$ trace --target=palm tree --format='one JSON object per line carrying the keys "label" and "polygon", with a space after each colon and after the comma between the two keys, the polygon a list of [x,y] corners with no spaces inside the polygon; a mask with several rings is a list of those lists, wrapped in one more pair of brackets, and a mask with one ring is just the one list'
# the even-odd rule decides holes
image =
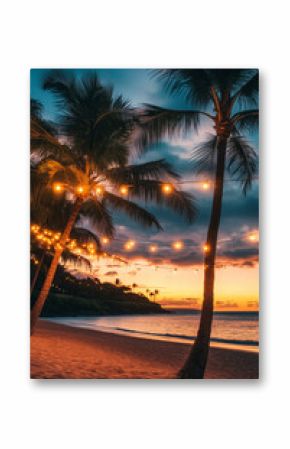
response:
{"label": "palm tree", "polygon": [[159,293],[159,291],[160,290],[156,289],[154,291],[154,303],[156,301],[156,297]]}
{"label": "palm tree", "polygon": [[43,180],[43,188],[40,197],[42,199],[53,190],[59,195],[64,197],[71,207],[71,211],[56,249],[41,290],[31,312],[31,330],[33,331],[50,289],[58,263],[75,222],[80,217],[86,217],[98,231],[109,237],[113,237],[115,232],[111,211],[121,211],[145,227],[155,226],[157,230],[162,230],[161,225],[152,214],[132,200],[134,198],[166,205],[182,215],[190,222],[195,218],[195,207],[191,196],[175,188],[170,198],[162,195],[162,183],[161,178],[165,177],[173,181],[179,177],[165,160],[160,160],[138,165],[127,165],[130,146],[130,138],[135,122],[135,117],[127,102],[120,97],[114,100],[112,89],[103,87],[100,83],[96,74],[78,80],[62,72],[48,76],[43,87],[52,91],[56,96],[61,113],[58,119],[58,128],[67,143],[63,156],[58,151],[54,158],[45,158],[37,164],[37,171]]}
{"label": "palm tree", "polygon": [[215,265],[217,241],[221,215],[225,169],[236,180],[240,181],[244,194],[251,186],[252,180],[257,171],[257,157],[255,152],[248,142],[243,133],[253,131],[258,125],[258,71],[250,69],[209,70],[177,69],[168,69],[155,72],[156,76],[165,83],[165,87],[173,94],[179,94],[184,96],[190,108],[183,110],[177,110],[167,109],[147,104],[142,115],[143,122],[142,127],[143,131],[139,144],[143,148],[167,136],[175,133],[197,131],[202,123],[208,121],[212,124],[213,132],[209,139],[197,147],[193,155],[197,170],[212,170],[214,179],[213,200],[206,241],[204,261],[204,293],[199,330],[190,354],[184,366],[179,373],[179,378],[203,378],[207,361],[213,315],[214,301],[214,287]]}
{"label": "palm tree", "polygon": [[[32,294],[43,266],[46,265],[53,255],[53,249],[35,238],[31,238],[31,253],[37,260],[37,265],[32,279],[30,292]],[[76,245],[80,244],[85,245],[93,245],[93,247],[97,249],[97,254],[101,254],[101,246],[99,238],[91,231],[85,228],[74,226],[70,236],[76,243]],[[70,247],[66,246],[62,254],[60,262],[64,264],[64,265],[68,263],[77,267],[83,267],[89,270],[92,268],[90,261],[85,255],[76,254]],[[49,219],[52,223],[55,217],[57,220],[58,210],[52,209]],[[39,211],[41,208],[38,208]]]}

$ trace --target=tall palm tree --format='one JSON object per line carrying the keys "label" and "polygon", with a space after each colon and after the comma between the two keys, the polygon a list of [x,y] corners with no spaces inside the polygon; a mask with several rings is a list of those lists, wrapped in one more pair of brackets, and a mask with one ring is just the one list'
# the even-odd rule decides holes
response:
{"label": "tall palm tree", "polygon": [[243,133],[253,131],[258,125],[258,71],[250,69],[230,69],[226,70],[210,69],[165,69],[154,73],[164,83],[166,88],[173,94],[183,95],[189,105],[188,109],[182,110],[167,109],[147,104],[143,113],[142,135],[139,143],[142,148],[174,133],[196,131],[208,120],[212,125],[213,132],[209,139],[197,147],[193,155],[198,170],[212,170],[214,179],[213,199],[206,241],[204,261],[204,294],[199,328],[197,336],[188,359],[178,375],[182,378],[203,378],[207,361],[214,307],[214,287],[215,265],[217,241],[221,215],[225,169],[236,180],[240,181],[244,194],[251,186],[252,180],[257,170],[257,157],[255,151],[249,144]]}
{"label": "tall palm tree", "polygon": [[130,139],[135,122],[134,113],[121,96],[114,100],[112,89],[103,87],[100,83],[96,74],[78,80],[66,73],[59,72],[51,75],[45,80],[44,87],[55,94],[61,112],[58,118],[58,128],[67,145],[62,156],[61,152],[57,152],[54,158],[45,158],[37,164],[37,171],[43,178],[44,185],[40,198],[42,199],[54,189],[57,194],[64,197],[71,206],[71,212],[56,249],[41,290],[31,312],[31,331],[33,331],[50,289],[58,263],[75,222],[80,217],[86,217],[97,230],[109,237],[113,237],[115,231],[111,211],[120,211],[146,227],[155,226],[158,231],[162,229],[160,223],[152,214],[132,200],[134,198],[166,205],[182,215],[190,222],[195,218],[195,207],[191,196],[175,188],[170,198],[162,195],[162,177],[173,180],[179,177],[165,160],[160,160],[138,165],[127,165],[130,149]]}

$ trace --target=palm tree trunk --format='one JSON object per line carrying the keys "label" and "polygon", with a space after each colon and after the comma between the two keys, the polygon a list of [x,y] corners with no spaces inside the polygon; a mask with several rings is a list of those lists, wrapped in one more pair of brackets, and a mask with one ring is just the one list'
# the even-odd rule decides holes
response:
{"label": "palm tree trunk", "polygon": [[217,240],[221,214],[223,193],[224,177],[225,161],[227,141],[227,137],[219,136],[217,143],[217,162],[213,201],[210,221],[207,236],[206,244],[208,249],[205,253],[204,264],[204,296],[199,327],[196,339],[188,358],[183,367],[178,374],[178,378],[188,378],[203,379],[207,362],[210,340],[211,329],[213,316],[214,296],[214,286],[215,264]]}
{"label": "palm tree trunk", "polygon": [[32,294],[33,291],[39,275],[44,259],[45,255],[45,251],[43,250],[41,258],[39,262],[36,270],[32,280],[31,285],[30,293]]}
{"label": "palm tree trunk", "polygon": [[69,219],[59,242],[59,248],[55,250],[55,252],[49,268],[44,282],[38,297],[32,309],[31,314],[31,318],[30,322],[31,328],[31,334],[33,333],[36,323],[40,315],[47,297],[50,290],[61,255],[65,244],[70,235],[73,226],[76,220],[82,203],[82,199],[78,198],[75,203],[73,210]]}

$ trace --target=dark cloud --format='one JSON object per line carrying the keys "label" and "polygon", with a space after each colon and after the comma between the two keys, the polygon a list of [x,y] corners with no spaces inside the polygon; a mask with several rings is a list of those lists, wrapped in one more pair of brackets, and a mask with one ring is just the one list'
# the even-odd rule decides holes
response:
{"label": "dark cloud", "polygon": [[109,271],[103,274],[106,276],[117,276],[118,274],[118,272],[116,271]]}
{"label": "dark cloud", "polygon": [[215,301],[215,303],[218,308],[235,308],[239,307],[238,303],[230,301],[224,301],[219,300]]}
{"label": "dark cloud", "polygon": [[254,256],[258,256],[259,250],[258,252],[258,248],[239,248],[235,249],[226,251],[223,251],[222,255],[228,258],[236,260],[238,259],[242,259],[251,258]]}

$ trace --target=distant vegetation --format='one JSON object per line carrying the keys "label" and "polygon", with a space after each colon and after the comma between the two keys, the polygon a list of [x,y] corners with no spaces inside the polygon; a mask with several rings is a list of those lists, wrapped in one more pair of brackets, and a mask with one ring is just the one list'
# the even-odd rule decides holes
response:
{"label": "distant vegetation", "polygon": [[[150,301],[142,294],[132,292],[131,288],[127,286],[115,285],[111,283],[100,283],[98,279],[78,279],[71,274],[65,271],[63,267],[59,265],[49,296],[42,313],[42,317],[63,316],[90,316],[109,315],[166,313],[159,304]],[[42,284],[45,273],[43,271],[39,276],[37,284],[32,296],[32,305],[35,300]],[[31,271],[33,277],[34,266],[33,265]]]}

